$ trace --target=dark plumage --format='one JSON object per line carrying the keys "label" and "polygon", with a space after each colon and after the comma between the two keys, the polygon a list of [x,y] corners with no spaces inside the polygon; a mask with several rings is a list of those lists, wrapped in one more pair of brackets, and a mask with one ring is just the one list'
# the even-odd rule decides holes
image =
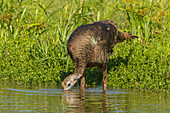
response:
{"label": "dark plumage", "polygon": [[[83,76],[84,71],[85,67],[91,67],[95,66],[99,67],[102,71],[103,72],[103,76],[104,90],[106,90],[107,84],[106,86],[107,76],[107,63],[109,60],[109,58],[113,51],[113,48],[117,43],[122,42],[127,39],[132,39],[137,38],[139,37],[126,33],[125,33],[118,31],[119,26],[115,23],[113,21],[107,20],[103,20],[105,21],[100,21],[78,27],[76,30],[74,30],[72,34],[71,34],[67,43],[67,49],[69,54],[74,62],[75,66],[75,69],[74,74],[72,74],[65,78],[62,84],[64,88],[64,90],[68,90],[72,87],[73,87],[79,78]],[[81,87],[84,88],[85,86],[85,78],[83,77],[81,83]]]}

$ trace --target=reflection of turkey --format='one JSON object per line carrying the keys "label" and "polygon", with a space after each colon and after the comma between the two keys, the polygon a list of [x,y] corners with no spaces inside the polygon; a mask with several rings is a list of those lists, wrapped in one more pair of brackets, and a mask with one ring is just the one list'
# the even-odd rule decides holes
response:
{"label": "reflection of turkey", "polygon": [[[89,109],[92,113],[96,112],[94,113],[101,111],[99,112],[103,111],[105,113],[107,112],[109,106],[107,106],[106,100],[107,98],[106,91],[103,91],[99,93],[99,92],[97,93],[98,97],[97,101],[88,101],[89,98],[94,96],[94,93],[90,93],[92,94],[91,96],[89,92],[85,92],[84,90],[79,91],[75,91],[69,90],[71,91],[63,91],[62,99],[64,103],[66,103],[68,106],[68,108],[66,112],[77,113],[86,113]],[[94,109],[94,107],[98,107],[98,111],[97,109]],[[86,107],[88,106],[90,105],[90,107]],[[99,104],[100,103],[102,104]]]}
{"label": "reflection of turkey", "polygon": [[104,90],[106,90],[107,86],[106,82],[107,80],[107,63],[109,59],[109,58],[113,51],[112,49],[117,43],[122,42],[127,39],[132,39],[137,38],[139,37],[126,33],[125,33],[118,31],[119,26],[115,23],[114,22],[109,20],[105,20],[105,21],[94,22],[93,24],[89,24],[78,27],[70,36],[70,37],[67,43],[67,49],[69,54],[74,62],[75,66],[74,74],[72,74],[65,78],[62,84],[64,88],[64,90],[68,90],[74,86],[74,85],[80,77],[82,77],[81,84],[81,86],[82,90],[85,86],[85,79],[83,75],[85,67],[90,67],[97,66],[102,70],[103,74],[103,78]]}

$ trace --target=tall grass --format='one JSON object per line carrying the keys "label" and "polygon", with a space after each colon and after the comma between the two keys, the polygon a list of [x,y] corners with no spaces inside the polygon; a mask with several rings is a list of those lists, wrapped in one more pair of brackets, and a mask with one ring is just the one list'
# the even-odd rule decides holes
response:
{"label": "tall grass", "polygon": [[[109,79],[108,84],[114,87],[132,88],[131,87],[150,89],[169,89],[170,80],[169,79],[169,40],[168,35],[169,33],[167,23],[168,25],[168,0],[160,1],[142,1],[124,0],[120,1],[112,0],[109,1],[105,0],[85,0],[81,1],[77,0],[34,0],[2,0],[0,3],[0,58],[0,81],[11,81],[16,82],[19,84],[42,84],[57,83],[61,84],[62,79],[74,71],[74,65],[67,52],[66,45],[68,39],[73,30],[79,26],[101,20],[112,20],[119,24],[120,30],[140,36],[140,40],[126,41],[119,44],[114,48],[115,54],[111,58],[108,64],[108,73]],[[102,74],[96,67],[85,71],[87,81],[87,85],[97,84],[101,84]]]}
{"label": "tall grass", "polygon": [[126,0],[122,0],[122,3],[121,8],[126,15],[127,15],[127,19],[129,23],[129,27],[131,32],[134,34],[136,34],[141,37],[145,41],[147,41],[155,37],[155,34],[159,32],[163,32],[167,30],[168,18],[168,6],[165,4],[168,4],[168,1],[159,0],[155,1],[149,0],[151,1],[140,1]]}

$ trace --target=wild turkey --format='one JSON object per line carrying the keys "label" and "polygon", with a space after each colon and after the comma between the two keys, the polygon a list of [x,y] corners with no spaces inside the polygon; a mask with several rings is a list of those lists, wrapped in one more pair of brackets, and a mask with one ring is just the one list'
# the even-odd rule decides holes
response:
{"label": "wild turkey", "polygon": [[109,60],[109,58],[113,51],[113,48],[117,43],[122,42],[127,39],[131,39],[138,38],[137,36],[126,33],[125,33],[118,31],[119,26],[115,23],[113,21],[107,20],[102,20],[104,21],[99,21],[92,24],[83,25],[74,30],[72,34],[70,36],[67,43],[67,48],[68,52],[72,59],[74,63],[75,67],[74,73],[66,77],[62,83],[64,90],[68,90],[72,88],[74,86],[78,79],[82,77],[81,83],[81,87],[84,88],[85,86],[85,79],[83,75],[85,67],[91,67],[96,66],[100,68],[102,70],[103,74],[103,78],[104,90],[106,90],[107,84],[106,85],[107,79],[107,63]]}

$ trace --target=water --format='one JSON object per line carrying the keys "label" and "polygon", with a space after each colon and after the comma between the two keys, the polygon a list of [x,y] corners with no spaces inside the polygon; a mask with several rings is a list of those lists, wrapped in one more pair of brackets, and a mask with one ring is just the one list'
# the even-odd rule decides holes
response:
{"label": "water", "polygon": [[7,113],[21,113],[21,112],[25,113],[29,112],[34,113],[89,113],[87,112],[94,113],[102,113],[123,112],[146,113],[158,113],[162,112],[163,113],[170,112],[170,97],[169,93],[161,92],[156,92],[146,91],[142,92],[136,91],[121,90],[109,89],[109,87],[107,91],[103,91],[101,87],[91,88],[87,88],[83,91],[77,90],[79,89],[74,88],[70,91],[63,91],[63,89],[59,89],[50,87],[46,88],[40,87],[31,87],[11,85],[2,85],[1,83],[0,88],[0,112]]}

